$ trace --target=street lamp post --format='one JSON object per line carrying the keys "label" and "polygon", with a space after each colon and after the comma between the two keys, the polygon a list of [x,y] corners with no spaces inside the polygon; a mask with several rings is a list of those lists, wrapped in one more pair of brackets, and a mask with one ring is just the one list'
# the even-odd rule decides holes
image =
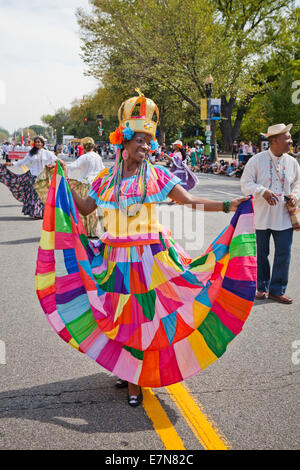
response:
{"label": "street lamp post", "polygon": [[211,156],[211,118],[210,114],[211,104],[212,88],[213,78],[210,74],[205,80],[204,85],[205,83],[205,92],[207,100],[207,112],[206,129],[206,133],[205,131],[206,138],[205,155],[209,157]]}
{"label": "street lamp post", "polygon": [[62,126],[62,144],[64,147],[64,126]]}

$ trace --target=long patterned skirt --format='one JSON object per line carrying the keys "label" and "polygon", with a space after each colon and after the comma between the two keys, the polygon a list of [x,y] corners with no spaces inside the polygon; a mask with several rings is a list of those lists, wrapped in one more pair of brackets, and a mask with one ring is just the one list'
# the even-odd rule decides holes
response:
{"label": "long patterned skirt", "polygon": [[44,210],[44,205],[37,193],[34,187],[36,176],[33,176],[28,170],[25,174],[19,175],[12,172],[4,165],[0,164],[0,182],[4,184],[8,187],[12,194],[19,202],[23,203],[22,211],[24,215],[28,215],[34,218],[43,218]]}
{"label": "long patterned skirt", "polygon": [[36,268],[36,289],[40,303],[51,326],[63,340],[120,378],[142,386],[159,387],[179,382],[200,372],[222,356],[230,342],[240,333],[253,305],[256,287],[256,243],[253,208],[251,199],[240,205],[229,225],[209,247],[203,256],[192,259],[171,239],[161,233],[159,243],[148,245],[124,247],[112,247],[100,241],[92,242],[84,235],[84,229],[62,170],[58,164],[53,176],[47,199]]}

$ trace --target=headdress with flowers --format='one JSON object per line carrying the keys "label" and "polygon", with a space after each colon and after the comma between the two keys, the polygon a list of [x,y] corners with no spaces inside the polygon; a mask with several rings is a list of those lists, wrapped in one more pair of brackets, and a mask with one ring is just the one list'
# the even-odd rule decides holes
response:
{"label": "headdress with flowers", "polygon": [[[124,148],[123,144],[124,140],[129,141],[131,140],[135,132],[143,132],[152,135],[153,139],[151,142],[151,150],[154,151],[158,146],[155,136],[156,134],[156,130],[159,118],[159,112],[157,106],[152,100],[145,97],[137,87],[138,96],[133,97],[123,102],[118,111],[118,116],[120,125],[115,131],[110,134],[109,138],[111,143],[120,149]],[[140,105],[140,115],[138,116],[132,115],[137,105]],[[156,116],[156,120],[153,120],[154,116]]]}
{"label": "headdress with flowers", "polygon": [[114,132],[110,133],[109,139],[112,144],[116,146],[120,149],[124,149],[123,142],[124,140],[129,141],[131,140],[134,134],[134,131],[129,127],[129,123],[127,123],[126,126],[127,127],[119,126]]}
{"label": "headdress with flowers", "polygon": [[[114,192],[117,201],[119,189],[117,185],[121,184],[122,162],[122,156],[121,151],[124,147],[124,141],[130,141],[136,132],[146,133],[152,135],[152,140],[150,146],[150,151],[153,152],[159,147],[156,138],[156,130],[159,119],[159,111],[156,104],[152,100],[147,98],[141,93],[139,89],[136,89],[138,96],[133,97],[123,102],[119,109],[118,113],[119,125],[115,131],[110,134],[109,139],[111,143],[117,147],[116,157],[113,171],[107,189],[111,186],[112,180],[114,183]],[[143,179],[145,175],[144,161],[139,172],[141,178]],[[134,109],[136,105],[140,105],[139,116],[133,115]],[[153,119],[154,115],[157,119]],[[145,188],[145,180],[143,185]]]}

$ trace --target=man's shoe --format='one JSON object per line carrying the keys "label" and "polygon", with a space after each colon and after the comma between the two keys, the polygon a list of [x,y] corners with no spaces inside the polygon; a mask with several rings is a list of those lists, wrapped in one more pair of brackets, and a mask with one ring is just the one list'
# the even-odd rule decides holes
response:
{"label": "man's shoe", "polygon": [[267,293],[262,291],[258,291],[256,294],[255,299],[259,300],[266,299],[267,297]]}
{"label": "man's shoe", "polygon": [[280,296],[273,295],[269,293],[268,298],[277,302],[285,304],[292,304],[293,302],[293,300],[287,296],[285,295],[278,295]]}

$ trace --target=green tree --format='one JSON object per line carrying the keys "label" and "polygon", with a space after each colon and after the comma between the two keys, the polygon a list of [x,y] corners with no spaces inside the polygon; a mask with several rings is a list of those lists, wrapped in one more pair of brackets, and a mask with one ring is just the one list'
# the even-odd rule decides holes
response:
{"label": "green tree", "polygon": [[269,61],[264,63],[262,72],[265,77],[269,77],[264,86],[264,93],[256,95],[251,103],[241,127],[241,133],[240,138],[243,140],[253,140],[258,142],[260,133],[267,129],[270,125],[281,122],[294,124],[291,132],[294,139],[300,141],[300,113],[299,100],[300,92],[295,89],[300,89],[300,8],[297,8],[294,13],[291,31],[291,37],[287,37],[284,43],[284,36],[281,48],[281,52],[275,51]]}
{"label": "green tree", "polygon": [[6,129],[2,127],[0,127],[0,142],[3,142],[8,140],[10,135],[9,131]]}
{"label": "green tree", "polygon": [[[204,38],[209,36],[213,19],[210,6],[206,4],[207,16],[198,2],[193,2],[193,10],[185,9],[189,2],[159,2],[154,1],[145,3],[141,1],[127,2],[116,1],[108,2],[93,1],[94,9],[92,18],[81,11],[77,14],[84,40],[83,57],[89,66],[89,72],[103,81],[105,88],[113,91],[112,95],[118,98],[118,104],[138,87],[146,96],[151,96],[160,108],[160,124],[159,128],[161,140],[165,141],[165,136],[175,125],[178,129],[185,126],[184,112],[189,106],[194,108],[194,113],[200,114],[200,104],[190,82],[194,75],[202,97],[204,93],[204,78],[210,68],[206,62],[215,45],[212,37],[209,49],[203,46]],[[195,73],[200,62],[205,68],[202,77],[199,81]],[[187,51],[188,40],[193,35],[193,50]],[[194,71],[188,69],[187,63],[193,62]],[[95,47],[95,40],[99,44],[104,47]],[[126,15],[121,13],[126,9]]]}
{"label": "green tree", "polygon": [[60,143],[62,142],[62,127],[65,127],[64,131],[64,135],[68,133],[67,123],[69,118],[69,111],[65,108],[59,108],[54,115],[44,115],[41,117],[41,121],[45,123],[48,127],[52,128],[53,131],[57,138],[57,142]]}
{"label": "green tree", "polygon": [[[221,1],[201,0],[149,0],[145,2],[141,0],[90,0],[92,12],[87,14],[82,10],[77,11],[78,21],[81,29],[82,49],[82,56],[88,67],[88,73],[102,80],[106,88],[109,84],[120,90],[131,90],[137,86],[144,91],[159,87],[162,91],[161,100],[167,101],[173,94],[200,113],[200,99],[205,96],[204,79],[210,72],[214,78],[214,95],[222,97],[222,113],[224,118],[221,123],[221,129],[224,147],[229,147],[238,134],[243,118],[254,96],[264,91],[269,78],[264,74],[264,63],[276,52],[286,56],[290,51],[285,46],[292,34],[295,9],[293,0],[225,0]],[[161,108],[162,102],[156,101]]]}
{"label": "green tree", "polygon": [[48,126],[36,125],[34,125],[36,124],[28,126],[31,138],[35,136],[36,135],[41,135],[49,139],[51,136],[51,130]]}

